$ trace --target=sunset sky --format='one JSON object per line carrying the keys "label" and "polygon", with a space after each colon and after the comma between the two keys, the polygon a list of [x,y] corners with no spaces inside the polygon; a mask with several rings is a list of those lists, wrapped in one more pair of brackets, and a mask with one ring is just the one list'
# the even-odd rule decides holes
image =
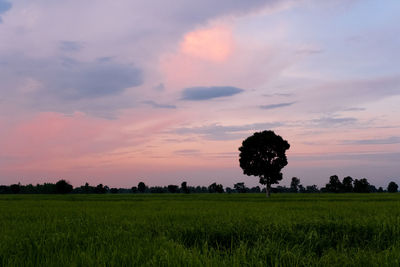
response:
{"label": "sunset sky", "polygon": [[400,0],[251,0],[147,0],[66,0],[0,0],[0,184],[55,182],[62,177],[77,186],[88,182],[95,185],[101,183],[114,187],[130,187],[142,181],[149,185],[179,184],[184,180],[190,185],[208,185],[214,181],[228,187],[241,180],[251,187],[258,184],[258,178],[243,175],[238,162],[238,149],[243,139],[256,131],[273,130],[291,144],[281,185],[288,185],[292,176],[298,176],[304,185],[324,185],[332,175],[366,178],[374,185],[386,187],[389,181],[400,182]]}

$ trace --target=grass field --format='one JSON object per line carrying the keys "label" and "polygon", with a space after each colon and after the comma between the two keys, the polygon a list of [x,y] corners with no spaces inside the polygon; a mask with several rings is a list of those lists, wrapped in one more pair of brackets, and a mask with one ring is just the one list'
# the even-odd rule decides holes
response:
{"label": "grass field", "polygon": [[101,195],[0,195],[0,265],[5,266],[173,266],[344,266],[400,266],[400,194],[276,194],[267,200],[263,194],[144,194]]}

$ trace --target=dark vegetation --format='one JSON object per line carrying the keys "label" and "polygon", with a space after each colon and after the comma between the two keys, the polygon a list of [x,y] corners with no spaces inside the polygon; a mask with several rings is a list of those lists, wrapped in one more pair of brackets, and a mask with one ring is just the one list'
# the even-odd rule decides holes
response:
{"label": "dark vegetation", "polygon": [[[139,182],[139,184],[130,188],[111,188],[102,184],[96,186],[92,186],[87,183],[83,186],[72,188],[74,187],[65,180],[61,180],[56,183],[47,183],[34,185],[30,184],[26,185],[17,184],[13,184],[9,186],[4,185],[0,185],[0,194],[65,194],[69,193],[82,194],[129,193],[186,193],[184,194],[193,193],[266,193],[265,188],[262,189],[258,186],[248,188],[243,181],[235,184],[231,187],[224,188],[221,184],[213,183],[207,187],[203,186],[188,186],[186,182],[182,182],[180,188],[178,185],[158,186],[148,186],[143,182]],[[283,186],[277,186],[270,189],[274,193],[379,193],[386,192],[393,193],[398,192],[398,185],[393,181],[388,184],[387,188],[383,189],[382,187],[377,188],[369,183],[366,178],[358,179],[354,179],[348,175],[340,181],[337,175],[332,175],[325,187],[319,188],[315,185],[307,186],[302,185],[299,178],[293,177],[289,187]]]}

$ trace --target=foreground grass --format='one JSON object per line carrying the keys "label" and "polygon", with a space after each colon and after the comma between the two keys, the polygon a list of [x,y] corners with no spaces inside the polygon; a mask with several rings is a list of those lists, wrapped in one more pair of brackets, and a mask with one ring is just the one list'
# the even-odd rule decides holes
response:
{"label": "foreground grass", "polygon": [[400,266],[400,194],[276,194],[267,200],[263,194],[232,194],[150,195],[0,195],[0,266],[7,266],[155,266],[267,266]]}

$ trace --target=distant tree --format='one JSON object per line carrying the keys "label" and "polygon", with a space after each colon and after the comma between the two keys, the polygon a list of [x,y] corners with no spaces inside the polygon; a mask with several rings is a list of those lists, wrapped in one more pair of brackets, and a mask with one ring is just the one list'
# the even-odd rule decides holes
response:
{"label": "distant tree", "polygon": [[342,191],[345,192],[350,193],[348,192],[353,192],[353,178],[349,176],[348,176],[344,178],[343,177],[342,184]]}
{"label": "distant tree", "polygon": [[10,189],[10,188],[9,186],[1,185],[0,186],[0,194],[5,194],[9,193]]}
{"label": "distant tree", "polygon": [[216,184],[215,182],[209,186],[208,189],[209,193],[222,193],[224,192],[223,187],[221,184]]}
{"label": "distant tree", "polygon": [[300,184],[298,188],[299,188],[299,192],[301,193],[305,193],[306,191],[305,187],[301,184]]}
{"label": "distant tree", "polygon": [[368,191],[372,193],[374,193],[378,192],[378,190],[375,186],[370,184],[369,187]]}
{"label": "distant tree", "polygon": [[181,191],[184,193],[189,193],[190,192],[187,186],[187,182],[185,181],[181,183]]}
{"label": "distant tree", "polygon": [[110,191],[110,193],[115,194],[119,192],[118,188],[111,188]]}
{"label": "distant tree", "polygon": [[325,189],[328,191],[326,192],[339,193],[341,191],[342,185],[337,175],[334,175],[330,177],[330,180],[328,184],[326,184]]}
{"label": "distant tree", "polygon": [[178,185],[168,185],[167,189],[168,187],[168,192],[173,193],[177,193],[179,189]]}
{"label": "distant tree", "polygon": [[299,191],[300,179],[296,177],[292,177],[291,184],[290,183],[290,188],[291,192],[297,193]]}
{"label": "distant tree", "polygon": [[395,182],[391,181],[388,186],[387,189],[388,192],[393,193],[399,192],[398,191],[398,186]]}
{"label": "distant tree", "polygon": [[91,191],[93,191],[92,187],[86,182],[83,188],[84,193],[91,193]]}
{"label": "distant tree", "polygon": [[370,185],[367,179],[365,178],[363,178],[359,180],[357,179],[354,180],[354,192],[359,193],[369,193],[370,191]]}
{"label": "distant tree", "polygon": [[63,180],[60,180],[55,184],[56,188],[56,192],[59,194],[66,194],[72,192],[73,188],[73,186],[67,182],[68,181],[61,179]]}
{"label": "distant tree", "polygon": [[306,191],[304,192],[309,193],[318,193],[319,191],[317,185],[313,185],[309,186],[306,186]]}
{"label": "distant tree", "polygon": [[38,193],[43,194],[55,194],[57,193],[56,184],[52,183],[44,183],[43,185],[37,184],[36,188],[37,188]]}
{"label": "distant tree", "polygon": [[[271,191],[274,193],[290,193],[291,191],[289,187],[283,186],[276,186],[275,188],[271,188]],[[262,192],[265,192],[265,190],[262,190]]]}
{"label": "distant tree", "polygon": [[244,183],[245,182],[242,182],[234,184],[234,189],[239,193],[246,193],[247,191],[247,189]]}
{"label": "distant tree", "polygon": [[383,193],[384,191],[382,187],[379,187],[378,189],[378,193]]}
{"label": "distant tree", "polygon": [[133,186],[131,189],[132,193],[137,193],[138,189],[137,187]]}
{"label": "distant tree", "polygon": [[216,188],[216,192],[219,193],[224,193],[224,189],[222,185],[223,184],[217,184]]}
{"label": "distant tree", "polygon": [[27,184],[29,185],[21,186],[21,190],[20,192],[24,194],[33,194],[37,193],[36,188],[37,187],[35,187],[31,184]]}
{"label": "distant tree", "polygon": [[209,188],[204,186],[196,186],[194,192],[197,193],[205,193],[209,192]]}
{"label": "distant tree", "polygon": [[258,186],[254,187],[253,186],[250,190],[251,193],[260,193],[261,191],[260,187]]}
{"label": "distant tree", "polygon": [[144,193],[146,190],[146,186],[144,182],[139,182],[138,185],[138,190],[140,193]]}
{"label": "distant tree", "polygon": [[261,184],[266,185],[266,194],[268,198],[270,196],[271,186],[273,184],[277,184],[282,178],[281,170],[288,164],[287,158],[285,153],[290,147],[289,143],[280,136],[275,134],[273,131],[264,131],[260,132],[257,132],[243,141],[242,145],[239,149],[240,153],[239,158],[240,166],[243,170],[244,174],[249,175],[258,176]]}
{"label": "distant tree", "polygon": [[216,191],[216,183],[212,183],[212,184],[208,186],[208,192],[211,193],[215,193]]}
{"label": "distant tree", "polygon": [[229,194],[235,191],[232,190],[232,188],[228,187],[227,186],[225,190],[227,194],[228,192]]}
{"label": "distant tree", "polygon": [[94,192],[98,194],[103,194],[107,192],[107,187],[104,187],[103,184],[100,184],[96,186]]}
{"label": "distant tree", "polygon": [[9,186],[11,192],[14,194],[18,194],[21,190],[21,185],[19,184],[12,184],[11,186],[10,184],[10,188]]}

